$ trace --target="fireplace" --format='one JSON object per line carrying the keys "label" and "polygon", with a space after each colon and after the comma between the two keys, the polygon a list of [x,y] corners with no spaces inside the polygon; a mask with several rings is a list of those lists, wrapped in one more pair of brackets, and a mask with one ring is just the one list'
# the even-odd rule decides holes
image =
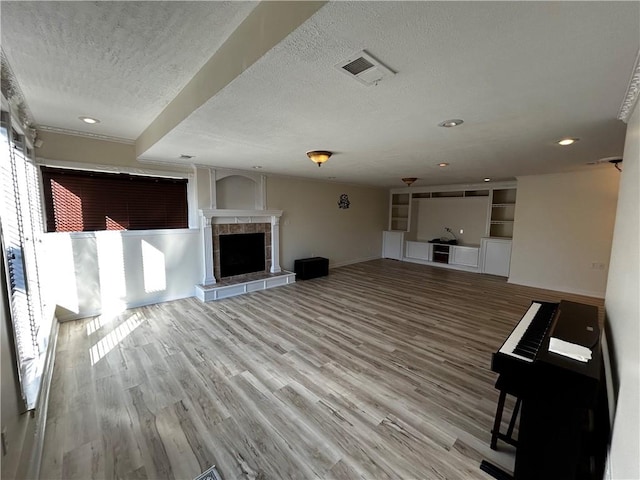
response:
{"label": "fireplace", "polygon": [[256,272],[265,271],[265,233],[242,233],[244,234],[226,235],[221,235],[219,238],[220,274],[221,278]]}
{"label": "fireplace", "polygon": [[[279,221],[282,214],[281,210],[257,210],[201,209],[201,228],[204,251],[204,275],[203,282],[196,286],[196,296],[203,301],[218,300],[232,296],[294,283],[295,273],[281,270],[279,251]],[[223,256],[227,241],[233,245],[246,239],[255,246],[256,264],[249,271],[248,267],[243,267],[238,270],[221,269],[221,252]],[[257,265],[258,250],[261,254],[262,261]],[[260,249],[257,237],[262,239],[262,249]],[[247,273],[236,273],[244,269]],[[262,234],[255,237],[251,234]],[[247,249],[242,247],[242,251]]]}
{"label": "fireplace", "polygon": [[[244,224],[214,224],[212,229],[213,251],[213,263],[215,278],[219,280],[233,276],[252,272],[269,271],[271,264],[271,225],[267,223],[246,223]],[[241,266],[245,263],[252,263],[256,269],[251,268],[247,265]],[[244,254],[251,258],[243,259]],[[232,258],[227,257],[228,253]],[[226,263],[225,269],[222,267]]]}

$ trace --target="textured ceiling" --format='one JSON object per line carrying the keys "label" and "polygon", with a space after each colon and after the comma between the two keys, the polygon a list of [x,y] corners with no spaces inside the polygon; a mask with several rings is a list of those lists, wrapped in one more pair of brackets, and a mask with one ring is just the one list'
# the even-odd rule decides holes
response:
{"label": "textured ceiling", "polygon": [[[402,186],[401,176],[419,177],[417,185],[479,182],[487,176],[499,181],[521,175],[577,170],[600,158],[622,155],[626,126],[616,118],[630,79],[640,42],[640,3],[634,2],[335,2],[327,4],[160,139],[141,154],[141,159],[176,163],[180,154],[195,155],[194,162],[241,170],[261,166],[263,172],[384,186]],[[104,120],[90,132],[136,139],[228,37],[256,4],[205,2],[184,3],[140,2],[86,4],[79,1],[61,5],[2,2],[2,45],[38,124],[80,130],[78,115],[90,115]],[[363,48],[398,73],[374,86],[366,87],[335,69],[335,65]],[[320,169],[304,156],[310,149],[328,149],[336,154]],[[17,41],[19,29],[10,26],[16,18],[29,22],[27,48]],[[436,124],[448,118],[462,118],[466,122],[457,128],[440,128]],[[564,136],[581,138],[574,146],[562,148],[553,143]],[[449,162],[448,168],[437,167],[438,162]],[[254,41],[250,31],[245,41]]]}
{"label": "textured ceiling", "polygon": [[[65,129],[77,130],[134,140],[176,95],[229,36],[258,2],[97,2],[1,1],[2,48],[17,79],[37,124]],[[91,116],[102,120],[96,129],[79,123],[78,116]]]}

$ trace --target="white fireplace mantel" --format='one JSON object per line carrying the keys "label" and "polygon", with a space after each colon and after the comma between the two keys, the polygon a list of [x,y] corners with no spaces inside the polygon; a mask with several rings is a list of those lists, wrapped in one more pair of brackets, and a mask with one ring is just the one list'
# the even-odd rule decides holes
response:
{"label": "white fireplace mantel", "polygon": [[218,223],[222,224],[231,223],[261,223],[265,222],[265,217],[278,218],[282,216],[283,212],[282,210],[254,210],[232,209],[202,209],[200,212],[202,218],[207,219],[212,223]]}
{"label": "white fireplace mantel", "polygon": [[205,267],[203,285],[211,285],[216,283],[214,271],[212,224],[255,223],[271,223],[271,273],[281,273],[279,258],[279,220],[283,213],[283,210],[253,210],[231,209],[200,209],[201,224],[200,229],[202,233]]}

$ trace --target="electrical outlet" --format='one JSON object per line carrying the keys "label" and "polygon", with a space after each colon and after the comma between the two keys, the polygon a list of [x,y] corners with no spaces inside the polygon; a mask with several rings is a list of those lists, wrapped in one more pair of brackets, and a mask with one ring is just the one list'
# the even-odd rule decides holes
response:
{"label": "electrical outlet", "polygon": [[604,270],[605,266],[603,263],[599,262],[593,262],[591,265],[591,269],[598,270]]}

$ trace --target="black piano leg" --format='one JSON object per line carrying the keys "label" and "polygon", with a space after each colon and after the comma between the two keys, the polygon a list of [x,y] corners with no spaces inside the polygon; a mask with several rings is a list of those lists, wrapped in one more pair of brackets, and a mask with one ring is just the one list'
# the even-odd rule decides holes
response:
{"label": "black piano leg", "polygon": [[500,468],[490,463],[485,460],[483,460],[480,465],[480,469],[488,474],[494,478],[498,480],[514,480],[513,476]]}
{"label": "black piano leg", "polygon": [[497,450],[497,441],[500,428],[503,411],[506,397],[506,391],[501,389],[497,408],[492,433],[490,445],[490,449]]}
{"label": "black piano leg", "polygon": [[512,416],[508,427],[507,436],[511,440],[512,436],[518,414],[521,404],[521,399],[522,398],[518,397],[516,402]]}

